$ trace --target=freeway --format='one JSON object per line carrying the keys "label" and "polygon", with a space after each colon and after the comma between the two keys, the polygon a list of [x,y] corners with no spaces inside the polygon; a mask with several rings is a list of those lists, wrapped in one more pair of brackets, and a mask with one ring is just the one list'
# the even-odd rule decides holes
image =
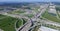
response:
{"label": "freeway", "polygon": [[44,6],[40,7],[40,9],[38,13],[36,13],[36,14],[32,19],[31,17],[32,21],[36,21],[39,16],[41,17],[41,16],[46,10],[48,6]]}
{"label": "freeway", "polygon": [[28,20],[25,24],[20,27],[19,27],[17,31],[25,31],[23,30],[28,31],[32,24],[32,22],[29,18]]}
{"label": "freeway", "polygon": [[[29,30],[31,25],[32,25],[33,21],[37,21],[37,18],[43,14],[41,13],[43,13],[47,10],[45,9],[49,6],[44,6],[39,8],[42,9],[38,11],[40,12],[36,13],[36,15],[32,18],[30,19],[31,18],[23,17],[29,19],[25,24],[17,29],[16,31],[28,31]],[[24,16],[16,15],[6,14],[2,13],[3,15],[11,16],[12,17],[16,17],[20,18]],[[1,14],[1,13],[0,13],[0,14]]]}
{"label": "freeway", "polygon": [[[36,22],[39,16],[41,17],[41,15],[47,10],[45,9],[49,6],[42,6],[41,8],[40,6],[39,12],[35,14],[32,18],[29,18],[25,16],[21,15],[9,14],[5,13],[7,12],[0,13],[1,14],[13,17],[21,18],[25,18],[29,20],[23,25],[17,29],[16,30],[16,25],[15,27],[16,31],[28,31],[30,29],[34,28],[36,25],[34,23],[35,20]],[[60,24],[53,22],[46,20],[48,21],[42,20],[40,21],[43,22],[47,24],[52,24],[58,26],[60,26]],[[31,27],[31,26],[33,23],[34,25]]]}
{"label": "freeway", "polygon": [[[17,20],[15,23],[15,27],[16,31],[20,31],[18,30],[23,31],[23,30],[28,31],[29,29],[27,28],[31,28],[29,27],[33,24],[32,23],[28,17],[21,15],[9,14],[5,13],[7,12],[4,12],[0,13],[1,14],[13,17],[17,18],[15,17],[20,18],[25,18],[29,20],[25,23],[25,24],[18,28],[16,28],[16,24]],[[25,28],[24,29],[24,27],[25,27]]]}
{"label": "freeway", "polygon": [[[31,25],[31,21],[27,21],[29,22],[20,29],[18,30],[21,31],[28,31]],[[22,30],[22,28],[23,28],[23,29]]]}
{"label": "freeway", "polygon": [[[39,12],[33,17],[31,19],[30,18],[27,18],[27,19],[30,19],[22,27],[19,27],[16,31],[28,31],[30,29],[31,25],[32,25],[33,21],[36,21],[39,16],[41,16],[43,12],[43,14],[48,6],[43,6],[40,8]],[[18,16],[18,15],[11,15],[12,14],[2,13],[3,15],[12,16],[12,17],[17,17],[20,18],[24,16]],[[0,13],[1,14],[1,13]],[[24,18],[25,18],[25,17]]]}
{"label": "freeway", "polygon": [[[29,20],[30,22],[26,22],[22,27],[17,30],[20,31],[28,31],[29,30],[31,25],[32,25],[33,22],[34,21],[36,21],[36,17],[37,19],[40,15],[41,16],[42,13],[44,13],[47,7],[43,6],[43,8],[41,8],[41,9],[34,17]],[[32,27],[34,27],[33,25]],[[33,19],[34,19],[34,20],[33,20]],[[31,22],[31,21],[32,21],[32,22]]]}
{"label": "freeway", "polygon": [[0,13],[0,14],[9,16],[17,18],[24,18],[28,19],[28,17],[22,15],[10,14],[5,13],[7,12],[4,12]]}
{"label": "freeway", "polygon": [[45,19],[41,21],[43,22],[41,23],[48,24],[60,27],[60,23],[54,22],[45,18],[42,19]]}

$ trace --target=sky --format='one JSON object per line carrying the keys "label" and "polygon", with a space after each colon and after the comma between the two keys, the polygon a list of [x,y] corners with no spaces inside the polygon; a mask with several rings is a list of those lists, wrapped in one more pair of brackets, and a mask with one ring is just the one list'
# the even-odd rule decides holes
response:
{"label": "sky", "polygon": [[0,0],[0,2],[50,2],[48,1],[55,2],[60,2],[60,0]]}

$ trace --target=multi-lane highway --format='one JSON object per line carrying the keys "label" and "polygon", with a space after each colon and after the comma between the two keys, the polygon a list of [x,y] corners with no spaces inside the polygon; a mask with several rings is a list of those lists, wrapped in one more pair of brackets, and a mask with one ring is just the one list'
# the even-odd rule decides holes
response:
{"label": "multi-lane highway", "polygon": [[[24,17],[25,18],[29,19],[23,26],[19,27],[16,31],[28,31],[30,28],[34,20],[35,22],[36,20],[39,16],[41,16],[42,13],[44,13],[47,7],[46,6],[42,6],[41,8],[40,6],[40,10],[37,14],[36,12],[36,15],[31,18]],[[23,16],[15,15],[4,13],[0,13],[1,14],[9,16],[14,17],[22,18]],[[33,26],[32,25],[32,27],[33,27]]]}
{"label": "multi-lane highway", "polygon": [[[21,18],[25,18],[29,20],[23,25],[16,29],[16,25],[15,27],[16,31],[28,31],[30,29],[35,27],[36,25],[34,22],[35,20],[36,22],[39,16],[41,17],[41,15],[45,12],[48,7],[47,5],[44,5],[40,7],[41,8],[37,10],[39,10],[39,12],[35,14],[32,18],[29,18],[25,16],[12,14],[7,14],[6,12],[0,13],[1,14],[13,17]],[[46,23],[44,20],[40,20],[43,21]],[[48,24],[51,23],[50,21]]]}
{"label": "multi-lane highway", "polygon": [[[41,10],[32,18],[29,20],[33,22],[33,21],[37,21],[35,20],[40,16],[41,16],[42,13],[44,13],[47,7],[43,6],[43,8],[41,8]],[[29,27],[30,25],[28,24],[32,22],[29,22],[29,23],[25,25],[25,28],[23,25],[23,29],[20,29],[20,31],[27,31],[31,28]],[[29,25],[29,26],[28,27],[28,25]],[[33,27],[33,26],[32,25],[32,27]],[[28,29],[27,30],[27,28],[28,28]]]}

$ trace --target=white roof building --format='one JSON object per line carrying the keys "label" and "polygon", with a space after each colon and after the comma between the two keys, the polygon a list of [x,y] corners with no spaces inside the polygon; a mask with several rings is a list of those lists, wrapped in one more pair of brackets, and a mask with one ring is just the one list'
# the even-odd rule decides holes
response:
{"label": "white roof building", "polygon": [[47,12],[51,13],[56,14],[56,12],[55,5],[51,4],[49,7],[49,11]]}
{"label": "white roof building", "polygon": [[50,28],[42,26],[41,25],[41,29],[40,27],[38,31],[60,31],[58,30],[57,30]]}

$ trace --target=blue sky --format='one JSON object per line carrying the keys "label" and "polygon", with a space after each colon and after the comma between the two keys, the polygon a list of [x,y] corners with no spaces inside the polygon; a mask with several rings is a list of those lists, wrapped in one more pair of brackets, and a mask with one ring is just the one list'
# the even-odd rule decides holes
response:
{"label": "blue sky", "polygon": [[[43,2],[49,1],[49,0],[0,0],[0,2],[42,2],[45,1]],[[60,0],[50,0],[51,1],[56,2],[60,2]]]}

